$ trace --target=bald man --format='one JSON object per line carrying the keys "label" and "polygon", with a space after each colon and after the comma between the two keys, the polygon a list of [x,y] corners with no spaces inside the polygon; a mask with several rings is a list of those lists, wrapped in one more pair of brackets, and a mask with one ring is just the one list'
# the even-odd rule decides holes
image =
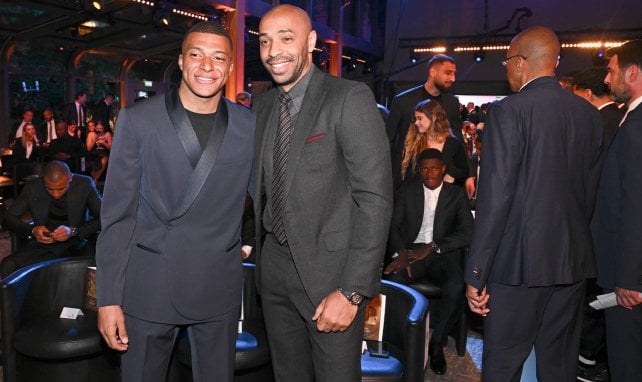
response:
{"label": "bald man", "polygon": [[599,159],[602,140],[602,121],[598,112],[593,106],[562,88],[554,77],[559,58],[560,44],[554,32],[544,27],[535,27],[518,34],[511,42],[504,64],[511,89],[517,93],[491,106],[484,131],[484,161],[479,180],[478,207],[469,256],[465,266],[465,277],[469,307],[475,312],[485,316],[482,379],[486,381],[518,381],[524,361],[534,345],[537,358],[537,377],[543,381],[575,381],[579,348],[579,338],[585,278],[596,276],[589,224],[594,204],[600,167]]}
{"label": "bald man", "polygon": [[389,146],[382,120],[370,89],[361,83],[335,78],[324,73],[312,65],[312,54],[316,41],[316,32],[312,30],[310,18],[302,9],[289,5],[280,5],[263,15],[259,28],[260,59],[279,87],[256,98],[252,109],[257,112],[256,160],[257,196],[254,200],[258,234],[263,228],[268,233],[262,246],[258,246],[257,262],[264,315],[276,381],[360,381],[360,346],[363,333],[365,299],[378,295],[383,258],[392,210],[392,193]]}
{"label": "bald man", "polygon": [[[66,163],[55,160],[48,163],[44,170],[44,176],[28,182],[15,202],[5,215],[3,225],[18,236],[28,239],[27,244],[3,260],[0,266],[2,278],[22,267],[38,262],[71,255],[94,255],[94,245],[86,239],[100,231],[100,217],[101,199],[91,178],[83,175],[72,174]],[[23,216],[28,213],[32,216],[33,224],[24,221]]]}

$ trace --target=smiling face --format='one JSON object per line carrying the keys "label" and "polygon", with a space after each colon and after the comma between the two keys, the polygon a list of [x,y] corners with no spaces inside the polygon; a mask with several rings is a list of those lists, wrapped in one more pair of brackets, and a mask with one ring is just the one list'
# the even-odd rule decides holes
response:
{"label": "smiling face", "polygon": [[182,77],[179,94],[184,107],[190,111],[199,112],[211,112],[215,111],[221,96],[221,92],[232,70],[232,53],[229,41],[226,37],[210,33],[192,32],[185,38],[182,48],[182,52],[178,60],[178,65],[182,72]]}
{"label": "smiling face", "polygon": [[259,40],[261,61],[276,83],[285,91],[289,91],[310,69],[312,65],[312,52],[316,43],[316,32],[311,29],[311,24],[306,13],[298,8],[291,6],[283,5],[273,9],[262,18],[259,27]]}
{"label": "smiling face", "polygon": [[434,121],[421,111],[415,111],[415,124],[418,133],[423,134],[427,133],[430,129]]}

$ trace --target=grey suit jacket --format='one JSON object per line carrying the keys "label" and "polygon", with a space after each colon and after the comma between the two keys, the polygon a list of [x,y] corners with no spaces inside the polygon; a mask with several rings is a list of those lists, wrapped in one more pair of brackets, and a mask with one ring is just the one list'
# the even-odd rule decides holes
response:
{"label": "grey suit jacket", "polygon": [[541,77],[532,81],[519,92],[491,105],[486,121],[483,156],[477,196],[477,208],[470,250],[465,269],[465,281],[481,290],[488,281],[510,285],[546,286],[574,283],[595,275],[595,265],[589,225],[594,206],[600,169],[600,156],[603,131],[601,118],[594,106],[563,90],[554,77]]}
{"label": "grey suit jacket", "polygon": [[158,96],[121,111],[111,152],[102,208],[102,231],[97,244],[97,294],[99,306],[121,305],[126,313],[150,321],[177,324],[209,320],[238,307],[241,300],[242,270],[240,258],[240,241],[241,219],[253,161],[255,116],[248,110],[224,99],[228,116],[224,135],[219,147],[214,147],[212,135],[196,166],[192,167],[188,153],[198,152],[200,147],[194,131],[180,102],[170,111],[164,96]]}
{"label": "grey suit jacket", "polygon": [[[313,67],[313,73],[291,136],[286,182],[285,229],[289,247],[306,292],[314,306],[337,287],[371,296],[378,294],[382,265],[392,208],[392,194],[389,147],[383,123],[370,90],[364,84],[332,77]],[[262,196],[271,185],[271,159],[277,123],[269,123],[278,120],[278,90],[274,89],[255,100],[254,109],[257,113],[257,133],[256,158],[257,191],[255,199],[255,215],[259,223],[257,233],[261,231],[260,223],[264,208]],[[264,259],[257,244],[259,266]],[[259,284],[270,280],[259,280]]]}

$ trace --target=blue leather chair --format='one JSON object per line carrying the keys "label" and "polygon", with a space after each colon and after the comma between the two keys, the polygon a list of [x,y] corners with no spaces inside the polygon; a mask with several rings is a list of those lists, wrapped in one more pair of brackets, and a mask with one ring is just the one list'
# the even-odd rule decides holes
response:
{"label": "blue leather chair", "polygon": [[381,293],[386,295],[386,302],[383,341],[389,346],[390,358],[379,358],[373,357],[367,352],[361,357],[362,381],[387,381],[423,382],[425,373],[425,360],[426,320],[428,312],[428,302],[422,294],[407,286],[386,280],[382,280]]}
{"label": "blue leather chair", "polygon": [[[18,270],[0,282],[2,314],[3,374],[4,382],[71,381],[89,381],[93,382],[114,381],[118,374],[118,355],[106,347],[97,329],[96,312],[84,308],[85,301],[86,267],[95,265],[94,257],[73,257],[51,260],[31,265]],[[85,315],[75,320],[58,318],[63,307],[81,308]]]}

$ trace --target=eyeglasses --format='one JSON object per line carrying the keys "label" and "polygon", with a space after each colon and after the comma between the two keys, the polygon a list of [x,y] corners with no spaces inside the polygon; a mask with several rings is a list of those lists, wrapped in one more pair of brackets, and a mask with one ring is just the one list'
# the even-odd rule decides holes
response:
{"label": "eyeglasses", "polygon": [[508,63],[511,59],[519,57],[525,60],[528,59],[525,56],[517,54],[506,58],[505,60],[501,62],[502,66],[506,67]]}

